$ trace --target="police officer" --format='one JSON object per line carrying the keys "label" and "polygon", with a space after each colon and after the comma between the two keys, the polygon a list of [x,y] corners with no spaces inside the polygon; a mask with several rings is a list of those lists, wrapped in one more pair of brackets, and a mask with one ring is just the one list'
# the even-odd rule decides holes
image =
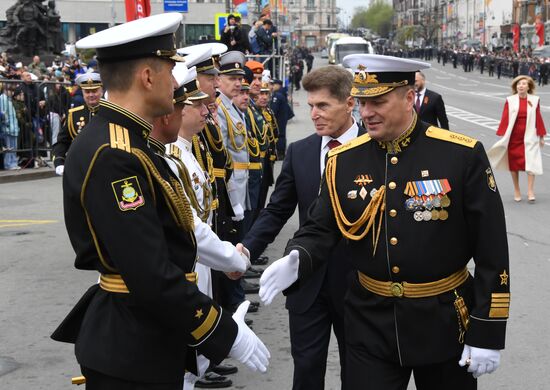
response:
{"label": "police officer", "polygon": [[[426,63],[398,58],[374,55],[351,55],[344,58],[344,65],[357,70],[351,95],[359,98],[361,116],[369,132],[330,152],[319,198],[309,211],[309,219],[289,242],[285,257],[272,264],[262,275],[260,297],[269,304],[275,295],[298,280],[305,280],[325,259],[338,240],[344,237],[348,240],[353,267],[357,270],[351,279],[345,306],[347,385],[349,389],[406,389],[413,371],[417,389],[476,389],[478,376],[495,371],[499,365],[510,301],[508,251],[503,207],[489,162],[481,143],[469,137],[434,127],[419,121],[414,108],[414,72],[429,67]],[[475,263],[475,276],[471,275],[466,267],[472,257]]]}
{"label": "police officer", "polygon": [[75,81],[83,91],[83,96],[85,104],[77,107],[71,108],[55,143],[52,148],[52,152],[55,169],[57,175],[63,175],[65,158],[72,142],[86,124],[88,124],[93,116],[97,113],[100,100],[103,94],[103,85],[99,74],[91,72],[78,75]]}
{"label": "police officer", "polygon": [[67,158],[63,183],[67,230],[76,254],[75,267],[100,272],[99,283],[91,287],[52,336],[55,340],[74,343],[76,355],[89,389],[181,389],[186,368],[196,372],[196,351],[217,362],[230,354],[254,369],[265,370],[269,353],[238,315],[232,317],[217,304],[197,289],[193,270],[197,254],[191,208],[183,195],[183,190],[162,159],[150,148],[149,136],[154,118],[172,113],[174,80],[171,73],[175,61],[180,61],[174,46],[174,34],[181,23],[181,14],[161,14],[114,27],[82,39],[76,44],[79,49],[96,48],[105,86],[109,91],[109,101],[101,101],[99,111],[72,145],[74,151]]}

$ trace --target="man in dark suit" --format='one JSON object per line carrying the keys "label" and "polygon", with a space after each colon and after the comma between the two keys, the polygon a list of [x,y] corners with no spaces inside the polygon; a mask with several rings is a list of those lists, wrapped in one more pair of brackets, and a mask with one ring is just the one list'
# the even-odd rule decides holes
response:
{"label": "man in dark suit", "polygon": [[[298,206],[300,226],[307,220],[307,210],[317,197],[326,156],[331,148],[347,142],[366,132],[353,121],[351,114],[355,100],[350,96],[351,74],[342,68],[330,66],[317,69],[307,74],[302,83],[308,94],[308,103],[311,108],[311,118],[315,126],[316,133],[289,145],[275,188],[269,202],[243,240],[244,245],[250,250],[252,258],[256,258],[276,237]],[[286,291],[287,298],[286,307],[289,311],[290,338],[294,367],[293,389],[323,389],[329,341],[332,327],[338,340],[343,379],[344,367],[343,300],[347,285],[345,281],[350,269],[344,245],[340,243],[328,262],[306,283],[293,286]]]}
{"label": "man in dark suit", "polygon": [[423,72],[417,71],[415,77],[415,108],[421,120],[422,121],[444,129],[449,129],[449,125],[444,103],[441,95],[433,91],[426,89],[425,84],[425,76]]}

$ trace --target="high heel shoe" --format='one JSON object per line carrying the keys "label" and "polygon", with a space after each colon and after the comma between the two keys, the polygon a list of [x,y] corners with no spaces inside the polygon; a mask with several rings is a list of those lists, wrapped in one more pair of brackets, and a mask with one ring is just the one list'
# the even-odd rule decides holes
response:
{"label": "high heel shoe", "polygon": [[514,200],[516,202],[521,202],[522,199],[520,195],[520,197],[516,197],[515,195]]}
{"label": "high heel shoe", "polygon": [[528,201],[530,204],[534,204],[536,202],[536,198],[533,196],[534,197],[530,197],[529,196]]}

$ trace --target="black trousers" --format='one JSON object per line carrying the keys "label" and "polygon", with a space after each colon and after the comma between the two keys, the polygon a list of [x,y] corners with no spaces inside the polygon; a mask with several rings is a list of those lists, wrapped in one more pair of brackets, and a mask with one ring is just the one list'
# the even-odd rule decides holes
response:
{"label": "black trousers", "polygon": [[86,390],[183,390],[183,373],[181,381],[170,383],[144,383],[129,381],[123,379],[110,376],[82,366],[81,367],[82,374],[86,377]]}
{"label": "black trousers", "polygon": [[466,367],[460,367],[458,363],[460,356],[443,363],[417,367],[402,367],[397,363],[379,359],[371,355],[361,347],[347,344],[346,349],[346,379],[349,390],[406,390],[412,373],[414,374],[414,379],[417,390],[477,390],[477,380],[468,372]]}
{"label": "black trousers", "polygon": [[305,313],[296,313],[289,311],[289,316],[291,351],[294,363],[293,390],[323,390],[325,385],[325,377],[329,343],[331,335],[331,329],[333,329],[338,342],[341,371],[342,389],[347,389],[344,383],[345,361],[344,320],[342,314],[337,311],[333,300],[330,295],[327,280],[325,280],[320,292],[312,306]]}

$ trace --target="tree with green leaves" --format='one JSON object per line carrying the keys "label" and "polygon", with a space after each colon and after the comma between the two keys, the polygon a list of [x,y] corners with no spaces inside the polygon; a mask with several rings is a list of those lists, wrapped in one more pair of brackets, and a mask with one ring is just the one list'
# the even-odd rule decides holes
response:
{"label": "tree with green leaves", "polygon": [[367,8],[363,7],[355,8],[351,23],[352,28],[368,28],[382,37],[388,37],[389,33],[391,29],[393,14],[394,11],[392,6],[388,4],[383,0],[373,0]]}

